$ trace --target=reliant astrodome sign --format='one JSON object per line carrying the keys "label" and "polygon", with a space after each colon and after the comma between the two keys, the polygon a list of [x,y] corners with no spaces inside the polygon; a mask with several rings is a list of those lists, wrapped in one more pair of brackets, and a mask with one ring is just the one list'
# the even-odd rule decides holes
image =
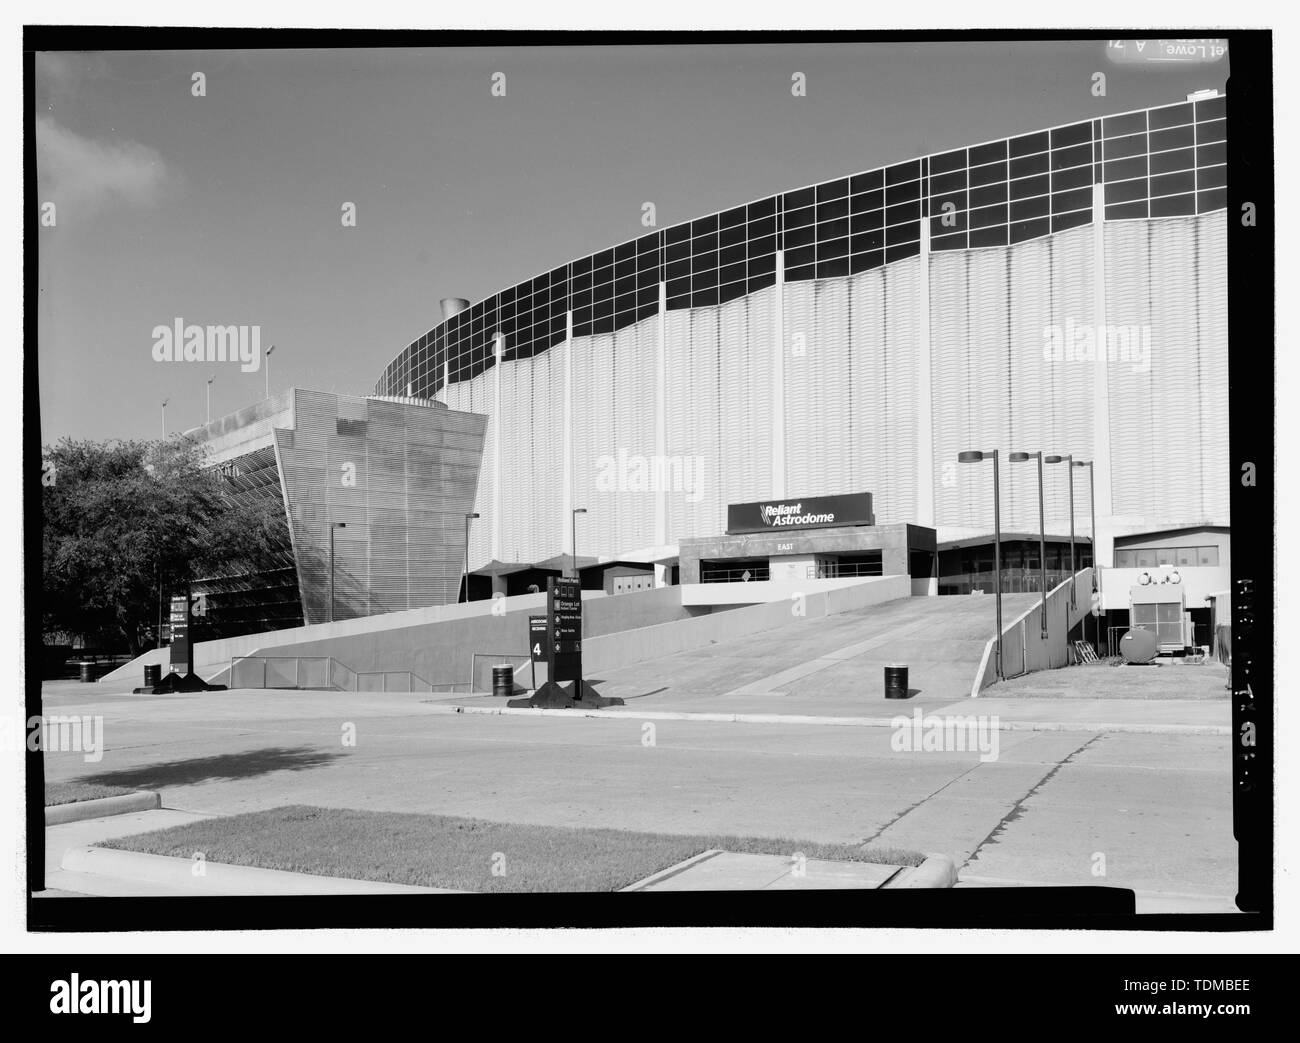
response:
{"label": "reliant astrodome sign", "polygon": [[795,498],[780,500],[728,505],[728,519],[727,532],[731,534],[798,530],[857,525],[874,525],[871,493],[859,493],[834,496]]}

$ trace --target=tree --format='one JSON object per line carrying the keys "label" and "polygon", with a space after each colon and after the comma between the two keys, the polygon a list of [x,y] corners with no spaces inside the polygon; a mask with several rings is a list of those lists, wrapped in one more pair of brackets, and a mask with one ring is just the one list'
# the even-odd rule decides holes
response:
{"label": "tree", "polygon": [[148,644],[157,618],[160,583],[175,590],[187,580],[260,571],[282,554],[289,540],[282,506],[275,497],[242,497],[229,494],[221,475],[205,465],[202,447],[190,441],[64,441],[45,450],[42,493],[43,521],[43,624],[46,631],[81,635],[88,643],[127,648],[135,655]]}

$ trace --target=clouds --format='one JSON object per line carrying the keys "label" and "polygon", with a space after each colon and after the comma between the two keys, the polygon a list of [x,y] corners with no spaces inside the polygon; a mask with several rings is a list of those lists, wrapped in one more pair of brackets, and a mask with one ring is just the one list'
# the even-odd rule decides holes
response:
{"label": "clouds", "polygon": [[82,136],[62,126],[49,116],[36,116],[37,167],[42,197],[61,206],[89,213],[108,205],[125,204],[136,207],[154,206],[176,177],[156,150],[130,140],[102,141]]}

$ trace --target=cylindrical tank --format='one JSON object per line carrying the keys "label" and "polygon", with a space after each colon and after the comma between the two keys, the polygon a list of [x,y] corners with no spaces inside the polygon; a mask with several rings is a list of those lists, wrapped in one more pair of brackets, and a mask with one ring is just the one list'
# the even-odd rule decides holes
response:
{"label": "cylindrical tank", "polygon": [[161,664],[153,664],[151,665],[145,665],[143,669],[143,683],[145,687],[155,687],[160,684],[161,676]]}
{"label": "cylindrical tank", "polygon": [[885,695],[886,699],[904,699],[908,697],[908,666],[899,664],[891,664],[884,667]]}
{"label": "cylindrical tank", "polygon": [[1121,654],[1126,662],[1134,664],[1146,664],[1155,659],[1158,649],[1156,634],[1149,630],[1138,628],[1134,628],[1125,633],[1120,642],[1120,648]]}
{"label": "cylindrical tank", "polygon": [[509,664],[495,664],[492,669],[492,681],[493,695],[497,697],[508,697],[513,695],[514,684],[513,677],[513,666]]}
{"label": "cylindrical tank", "polygon": [[79,664],[79,676],[80,682],[85,683],[94,682],[94,678],[95,664],[90,661],[81,661]]}

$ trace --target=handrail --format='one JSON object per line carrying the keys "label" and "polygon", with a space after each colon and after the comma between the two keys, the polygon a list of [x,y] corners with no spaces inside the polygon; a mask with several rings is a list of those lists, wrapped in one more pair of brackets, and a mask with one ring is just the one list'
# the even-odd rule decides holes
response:
{"label": "handrail", "polygon": [[[332,656],[264,656],[250,655],[231,656],[229,671],[230,687],[286,688],[303,689],[302,666],[303,661],[323,663],[326,668],[325,685],[332,690],[351,691],[371,690],[360,687],[364,678],[377,677],[381,679],[379,691],[389,692],[389,677],[405,675],[407,679],[407,688],[392,691],[432,691],[448,687],[444,684],[435,685],[409,669],[357,671]],[[292,684],[268,686],[266,664],[270,662],[291,662],[295,663]],[[236,685],[235,680],[237,664],[256,660],[262,664],[261,685]],[[336,666],[341,674],[340,680],[336,682]],[[305,687],[318,687],[313,684]]]}

